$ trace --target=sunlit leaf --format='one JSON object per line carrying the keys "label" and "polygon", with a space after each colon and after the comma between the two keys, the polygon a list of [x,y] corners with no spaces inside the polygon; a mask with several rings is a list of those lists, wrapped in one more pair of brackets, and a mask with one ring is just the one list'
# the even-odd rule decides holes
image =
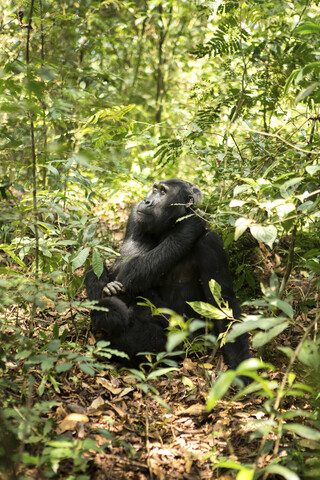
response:
{"label": "sunlit leaf", "polygon": [[246,230],[252,223],[252,219],[245,218],[241,217],[242,218],[237,219],[235,225],[235,240],[238,240],[239,238]]}
{"label": "sunlit leaf", "polygon": [[273,245],[273,244],[277,237],[277,229],[272,225],[265,226],[257,224],[254,224],[250,226],[250,231],[254,238],[256,238],[259,242],[264,243],[270,247],[271,249]]}
{"label": "sunlit leaf", "polygon": [[93,251],[92,260],[92,267],[95,274],[99,279],[102,274],[104,269],[104,264],[99,252],[100,251],[95,250]]}
{"label": "sunlit leaf", "polygon": [[90,252],[90,247],[86,247],[82,249],[81,249],[77,256],[72,260],[72,270],[74,271],[78,268],[82,267],[88,257],[88,256]]}
{"label": "sunlit leaf", "polygon": [[236,374],[234,370],[228,370],[220,375],[209,392],[207,402],[207,411],[211,411],[217,403],[224,395],[227,391],[235,378]]}

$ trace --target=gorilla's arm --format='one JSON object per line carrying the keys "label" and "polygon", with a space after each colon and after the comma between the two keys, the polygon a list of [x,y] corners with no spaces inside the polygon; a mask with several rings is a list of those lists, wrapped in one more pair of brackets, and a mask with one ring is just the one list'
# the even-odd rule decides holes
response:
{"label": "gorilla's arm", "polygon": [[84,281],[87,293],[89,300],[100,300],[104,288],[106,284],[111,281],[110,276],[106,267],[105,266],[102,274],[99,279],[94,272],[91,266],[85,273],[85,277]]}
{"label": "gorilla's arm", "polygon": [[[223,242],[215,232],[210,232],[207,236],[203,236],[197,244],[195,250],[196,260],[199,267],[202,286],[205,294],[206,301],[211,304],[215,304],[214,299],[209,287],[209,281],[212,279],[216,280],[221,286],[221,295],[224,300],[228,302],[230,308],[232,308],[234,318],[240,319],[241,315],[241,308],[234,294],[232,278],[228,266],[228,258],[223,246]],[[248,334],[246,333],[237,338],[234,343],[228,343],[223,346],[222,350],[225,361],[231,368],[235,368],[244,360],[250,358],[248,339]],[[226,330],[228,323],[226,318],[221,320],[214,320],[214,329],[217,336]]]}
{"label": "gorilla's arm", "polygon": [[[197,215],[179,221],[169,233],[158,245],[148,251],[137,252],[139,249],[139,240],[136,245],[134,236],[126,241],[131,242],[132,253],[129,248],[127,252],[133,254],[133,258],[126,261],[120,261],[119,269],[115,279],[123,285],[126,292],[131,294],[135,294],[145,291],[158,282],[160,277],[170,271],[176,264],[180,260],[191,250],[200,236],[204,234],[206,227],[206,223],[204,219]],[[126,251],[126,246],[124,245],[124,251]]]}

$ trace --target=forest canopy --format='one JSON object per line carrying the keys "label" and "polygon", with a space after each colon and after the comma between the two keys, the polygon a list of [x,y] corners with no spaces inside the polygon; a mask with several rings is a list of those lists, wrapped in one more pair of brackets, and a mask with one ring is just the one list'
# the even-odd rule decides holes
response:
{"label": "forest canopy", "polygon": [[[320,478],[319,334],[320,218],[320,5],[318,0],[277,1],[141,0],[136,1],[64,0],[8,0],[0,4],[0,289],[1,301],[0,364],[0,478],[54,478],[58,479],[147,478],[301,479]],[[233,324],[228,341],[247,330],[251,335],[254,359],[236,372],[223,370],[204,348],[217,339],[199,339],[199,344],[185,345],[190,324],[172,314],[169,351],[150,361],[151,367],[124,373],[112,365],[109,345],[96,345],[90,332],[89,303],[83,291],[83,271],[92,263],[97,272],[119,255],[124,226],[132,204],[144,197],[154,179],[181,178],[199,186],[205,195],[201,206],[211,227],[217,230],[229,251],[236,292],[243,304],[244,322]],[[199,441],[186,456],[171,438],[181,438],[179,414],[189,418],[182,430]],[[251,375],[254,382],[238,394],[232,385],[237,374]],[[235,410],[251,418],[242,438],[237,423],[230,427]],[[187,353],[182,367],[170,357],[170,350],[178,347]],[[163,464],[158,450],[170,452]],[[62,423],[72,415],[80,415],[73,423]],[[224,445],[220,426],[230,439]],[[161,433],[160,437],[151,429],[152,422]],[[125,429],[126,418],[131,431]]]}

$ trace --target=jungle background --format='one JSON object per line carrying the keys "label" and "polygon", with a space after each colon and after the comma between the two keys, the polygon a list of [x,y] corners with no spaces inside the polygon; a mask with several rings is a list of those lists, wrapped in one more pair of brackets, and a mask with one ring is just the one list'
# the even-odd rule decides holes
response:
{"label": "jungle background", "polygon": [[[0,4],[0,154],[1,158],[0,203],[1,338],[0,351],[0,477],[6,479],[208,479],[320,479],[319,327],[320,223],[320,103],[320,6],[318,1],[218,0],[167,0],[107,1],[90,0],[6,0]],[[119,370],[111,362],[108,344],[96,344],[90,331],[89,308],[83,287],[83,272],[92,262],[97,270],[117,257],[130,207],[144,196],[154,179],[179,177],[197,184],[204,192],[203,209],[211,226],[222,236],[229,252],[236,292],[244,307],[244,322],[232,325],[229,340],[241,331],[250,331],[253,359],[234,372],[225,370],[218,352],[213,356],[202,338],[190,346],[185,338],[190,325],[173,316],[170,345],[186,349],[186,358],[178,364],[167,351],[135,371]],[[254,382],[245,388],[234,385],[236,373],[251,375]]]}

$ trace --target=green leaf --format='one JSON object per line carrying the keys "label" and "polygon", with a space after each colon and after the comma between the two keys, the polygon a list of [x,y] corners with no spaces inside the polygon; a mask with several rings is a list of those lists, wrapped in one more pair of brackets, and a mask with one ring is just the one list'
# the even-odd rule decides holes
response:
{"label": "green leaf", "polygon": [[277,349],[285,354],[288,358],[292,358],[293,354],[293,350],[289,347],[283,347],[279,346],[278,348],[277,346]]}
{"label": "green leaf", "polygon": [[235,378],[236,374],[234,370],[228,370],[220,375],[209,392],[207,402],[207,410],[210,412],[221,398],[222,398],[229,388]]}
{"label": "green leaf", "polygon": [[320,85],[320,82],[315,82],[313,83],[301,91],[297,96],[295,100],[295,104],[309,96],[313,91],[317,87]]}
{"label": "green leaf", "polygon": [[283,94],[285,96],[287,94],[290,87],[293,82],[296,78],[300,70],[296,69],[292,71],[286,82]]}
{"label": "green leaf", "polygon": [[290,304],[276,297],[274,297],[270,299],[267,300],[269,301],[270,305],[275,306],[279,309],[283,311],[288,317],[293,318],[294,313],[293,309]]}
{"label": "green leaf", "polygon": [[169,332],[167,340],[166,349],[169,352],[171,352],[179,345],[188,337],[188,332],[184,331],[180,331],[176,332]]}
{"label": "green leaf", "polygon": [[258,329],[261,330],[268,330],[279,324],[287,319],[283,317],[272,317],[270,318],[258,318],[255,320],[242,320],[244,321],[234,323],[231,329],[227,335],[227,342],[232,341],[243,333]]}
{"label": "green leaf", "polygon": [[209,287],[212,294],[216,302],[220,307],[221,299],[221,288],[220,284],[213,279],[212,278],[209,282]]}
{"label": "green leaf", "polygon": [[283,427],[284,431],[288,431],[293,432],[304,438],[315,441],[320,442],[320,431],[304,425],[296,423],[290,423],[283,425]]}
{"label": "green leaf", "polygon": [[314,34],[312,33],[319,34],[320,32],[320,25],[311,22],[307,22],[295,28],[294,33],[303,34]]}
{"label": "green leaf", "polygon": [[172,371],[176,371],[179,369],[175,367],[169,367],[167,368],[159,368],[148,374],[147,379],[148,381],[159,377],[159,376],[166,375],[170,372]]}
{"label": "green leaf", "polygon": [[284,322],[267,331],[265,332],[260,332],[256,334],[253,338],[252,342],[253,348],[258,348],[264,345],[280,334],[281,332],[287,328],[289,324],[288,322]]}
{"label": "green leaf", "polygon": [[82,249],[72,261],[72,270],[73,272],[78,268],[82,267],[88,257],[90,251],[90,247],[86,247]]}
{"label": "green leaf", "polygon": [[300,480],[300,477],[295,473],[291,470],[288,469],[288,468],[281,465],[273,464],[271,464],[259,471],[261,472],[258,472],[262,474],[265,473],[271,473],[275,474],[280,475],[286,480]]}
{"label": "green leaf", "polygon": [[236,372],[237,375],[245,375],[247,371],[248,372],[251,371],[255,371],[259,369],[267,369],[274,370],[274,368],[271,364],[267,363],[264,362],[257,358],[250,358],[246,360],[245,360],[237,367]]}
{"label": "green leaf", "polygon": [[308,174],[313,175],[319,172],[320,170],[320,165],[310,165],[312,166],[307,166],[306,169],[307,173],[310,173]]}
{"label": "green leaf", "polygon": [[226,314],[217,308],[207,303],[203,302],[187,302],[195,311],[197,313],[200,315],[210,319],[222,319],[226,318]]}
{"label": "green leaf", "polygon": [[9,245],[5,244],[0,244],[0,249],[4,251],[6,253],[20,266],[24,268],[26,268],[27,267],[25,263],[18,257],[12,252],[12,248]]}
{"label": "green leaf", "polygon": [[256,238],[259,242],[264,243],[270,247],[271,249],[273,245],[273,244],[277,237],[277,230],[273,225],[263,226],[259,224],[255,224],[250,226],[250,231],[254,238]]}
{"label": "green leaf", "polygon": [[236,480],[252,480],[254,476],[254,470],[247,468],[243,467],[239,472],[237,475]]}
{"label": "green leaf", "polygon": [[96,232],[97,225],[96,223],[92,223],[94,224],[90,224],[84,231],[83,236],[83,243],[85,243],[90,240],[95,236]]}
{"label": "green leaf", "polygon": [[289,190],[289,189],[293,190],[300,184],[303,179],[303,177],[294,177],[284,183],[280,188],[280,193],[283,198],[288,198],[291,196],[291,192],[287,190]]}
{"label": "green leaf", "polygon": [[104,269],[104,264],[99,252],[100,251],[95,250],[93,252],[92,259],[92,263],[93,271],[99,279],[102,274]]}
{"label": "green leaf", "polygon": [[251,225],[253,220],[251,219],[240,217],[242,218],[237,219],[235,223],[235,240],[236,242],[239,238],[247,229]]}
{"label": "green leaf", "polygon": [[85,363],[80,363],[79,368],[86,374],[91,375],[89,376],[93,376],[95,375],[95,371],[89,364]]}
{"label": "green leaf", "polygon": [[47,347],[48,352],[57,352],[59,349],[61,345],[61,343],[59,339],[55,339],[50,341]]}
{"label": "green leaf", "polygon": [[303,343],[301,348],[298,354],[298,358],[303,364],[316,370],[320,368],[320,356],[319,347],[316,343],[311,340],[305,340]]}
{"label": "green leaf", "polygon": [[56,372],[59,373],[65,372],[70,370],[73,366],[71,363],[63,362],[65,363],[61,363],[56,366]]}

